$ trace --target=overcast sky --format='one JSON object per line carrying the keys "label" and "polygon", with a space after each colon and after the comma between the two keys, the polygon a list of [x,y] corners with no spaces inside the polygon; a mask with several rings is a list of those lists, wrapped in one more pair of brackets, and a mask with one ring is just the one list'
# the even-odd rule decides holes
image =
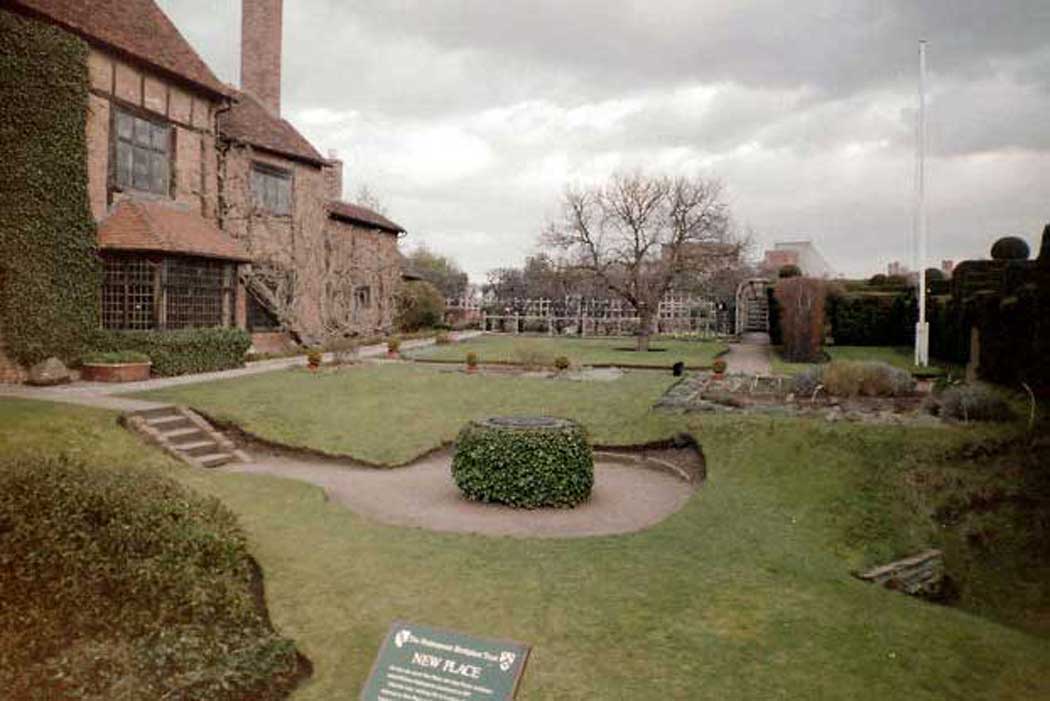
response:
{"label": "overcast sky", "polygon": [[[285,0],[283,112],[324,154],[335,148],[346,162],[346,196],[365,183],[383,197],[392,218],[408,230],[407,248],[421,242],[458,260],[477,283],[491,267],[517,265],[537,247],[537,232],[554,212],[566,183],[600,181],[616,170],[640,168],[656,172],[698,173],[723,179],[737,221],[754,230],[761,249],[779,240],[812,239],[838,272],[871,275],[893,260],[911,261],[918,39],[929,39],[930,259],[984,257],[995,237],[1022,235],[1036,251],[1042,226],[1050,219],[1050,0],[705,0]],[[224,81],[237,83],[241,0],[161,0],[161,5]]]}

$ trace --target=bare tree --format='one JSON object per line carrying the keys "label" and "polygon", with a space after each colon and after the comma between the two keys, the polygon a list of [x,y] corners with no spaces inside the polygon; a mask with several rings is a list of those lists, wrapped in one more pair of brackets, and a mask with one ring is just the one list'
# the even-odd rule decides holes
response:
{"label": "bare tree", "polygon": [[700,177],[658,176],[634,173],[615,175],[605,184],[583,189],[569,187],[564,196],[562,220],[551,223],[543,237],[545,243],[568,252],[581,268],[594,274],[609,290],[632,306],[641,320],[637,346],[639,351],[647,351],[660,301],[671,289],[676,278],[688,270],[691,261],[704,246],[740,246],[734,239],[728,206],[722,198],[723,188],[720,182]]}
{"label": "bare tree", "polygon": [[354,196],[354,203],[371,210],[381,215],[386,216],[388,212],[388,208],[380,195],[373,190],[368,184],[362,183],[357,189]]}

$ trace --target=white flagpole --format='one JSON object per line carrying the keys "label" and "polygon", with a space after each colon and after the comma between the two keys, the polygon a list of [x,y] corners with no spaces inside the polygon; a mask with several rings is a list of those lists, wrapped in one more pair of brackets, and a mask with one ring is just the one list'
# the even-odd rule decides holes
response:
{"label": "white flagpole", "polygon": [[925,159],[927,130],[925,90],[926,74],[926,41],[922,39],[919,43],[919,117],[917,143],[916,222],[916,265],[918,273],[918,292],[919,318],[916,325],[915,352],[915,365],[922,367],[928,366],[929,361],[929,328],[926,317],[927,222],[925,196]]}

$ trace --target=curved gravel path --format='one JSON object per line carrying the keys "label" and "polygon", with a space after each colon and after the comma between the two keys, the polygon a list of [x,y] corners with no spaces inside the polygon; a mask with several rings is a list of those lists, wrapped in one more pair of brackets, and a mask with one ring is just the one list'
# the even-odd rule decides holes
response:
{"label": "curved gravel path", "polygon": [[681,508],[693,494],[696,487],[663,471],[599,461],[595,466],[595,483],[590,500],[573,509],[520,510],[498,505],[472,502],[463,498],[450,477],[450,454],[442,452],[424,458],[408,467],[391,469],[359,468],[331,462],[275,456],[249,463],[224,467],[228,471],[271,475],[308,482],[323,488],[330,499],[369,519],[397,526],[419,527],[437,531],[548,538],[564,538],[619,534],[637,531],[653,526]]}

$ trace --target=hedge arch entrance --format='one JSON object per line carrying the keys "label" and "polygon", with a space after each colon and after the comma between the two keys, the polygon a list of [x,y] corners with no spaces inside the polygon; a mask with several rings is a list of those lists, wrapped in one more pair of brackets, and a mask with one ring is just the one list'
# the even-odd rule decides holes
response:
{"label": "hedge arch entrance", "polygon": [[770,281],[764,278],[753,278],[743,282],[738,286],[736,296],[736,335],[754,332],[769,333],[769,306],[767,292]]}

